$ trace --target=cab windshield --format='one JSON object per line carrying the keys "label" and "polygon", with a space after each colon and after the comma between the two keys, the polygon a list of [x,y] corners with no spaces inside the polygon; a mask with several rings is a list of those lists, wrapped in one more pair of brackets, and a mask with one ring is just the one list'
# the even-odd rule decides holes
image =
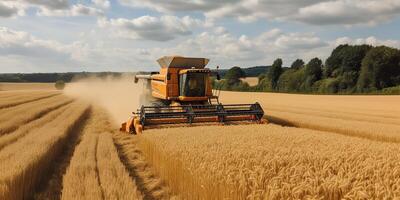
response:
{"label": "cab windshield", "polygon": [[184,74],[180,75],[180,96],[194,97],[198,97],[205,96],[206,78],[206,73],[186,73],[188,74]]}

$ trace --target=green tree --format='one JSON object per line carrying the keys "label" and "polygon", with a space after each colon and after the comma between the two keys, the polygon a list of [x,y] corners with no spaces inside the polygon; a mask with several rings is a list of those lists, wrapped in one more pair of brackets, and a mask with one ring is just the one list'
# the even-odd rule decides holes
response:
{"label": "green tree", "polygon": [[339,90],[350,91],[354,90],[360,73],[361,65],[363,59],[368,52],[372,47],[369,45],[354,45],[354,46],[345,44],[347,45],[340,45],[334,49],[330,57],[326,61],[326,65],[324,69],[324,76],[327,78],[336,78],[337,81],[339,81],[338,88]]}
{"label": "green tree", "polygon": [[360,71],[361,63],[363,59],[367,53],[372,47],[369,45],[355,45],[353,46],[345,44],[346,45],[340,45],[333,50],[331,56],[326,60],[325,75],[327,77],[337,77],[342,75],[343,73],[348,72]]}
{"label": "green tree", "polygon": [[56,80],[55,87],[57,90],[63,90],[65,87],[65,82],[62,80],[58,80],[57,82]]}
{"label": "green tree", "polygon": [[359,91],[379,90],[383,88],[390,87],[400,84],[400,50],[384,46],[374,48],[369,51],[363,60],[359,79],[357,85]]}
{"label": "green tree", "polygon": [[262,73],[264,74],[260,74],[258,77],[258,82],[259,82],[265,79],[266,78],[267,78],[266,74]]}
{"label": "green tree", "polygon": [[291,68],[292,69],[297,70],[305,66],[303,65],[305,64],[303,60],[301,59],[297,59],[292,63]]}
{"label": "green tree", "polygon": [[275,60],[273,64],[268,71],[267,76],[271,83],[271,88],[272,90],[276,90],[278,85],[278,82],[279,78],[283,71],[282,66],[282,59],[279,58]]}
{"label": "green tree", "polygon": [[344,56],[344,51],[342,51],[350,46],[347,44],[343,44],[345,45],[340,45],[335,48],[327,59],[325,63],[324,73],[325,77],[334,77],[334,76],[333,72],[337,69],[341,67],[343,58]]}
{"label": "green tree", "polygon": [[224,77],[224,79],[226,79],[228,85],[235,85],[240,83],[241,82],[240,78],[244,78],[246,76],[244,71],[239,67],[235,66],[228,70]]}
{"label": "green tree", "polygon": [[298,69],[300,70],[289,69],[282,73],[282,74],[279,79],[278,83],[278,87],[280,91],[289,92],[303,92],[302,85],[304,81],[304,68]]}
{"label": "green tree", "polygon": [[309,61],[305,68],[305,79],[304,86],[305,90],[310,91],[313,84],[317,81],[321,80],[322,76],[322,61],[318,58],[314,58]]}

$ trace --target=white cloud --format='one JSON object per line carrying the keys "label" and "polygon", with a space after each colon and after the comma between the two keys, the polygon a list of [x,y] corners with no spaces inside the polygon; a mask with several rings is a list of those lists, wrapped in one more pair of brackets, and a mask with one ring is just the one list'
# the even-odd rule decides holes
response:
{"label": "white cloud", "polygon": [[242,0],[228,0],[230,1],[222,0],[118,0],[123,5],[137,7],[147,7],[162,12],[166,12],[189,11],[208,11],[225,6],[236,3]]}
{"label": "white cloud", "polygon": [[284,59],[285,64],[289,65],[294,59],[299,58],[310,59],[317,56],[323,57],[329,54],[329,44],[323,41],[313,34],[295,33],[286,33],[278,29],[273,29],[254,37],[250,37],[245,35],[235,36],[227,32],[220,33],[214,30],[211,32],[204,32],[168,48],[149,48],[145,50],[152,59],[165,55],[178,55],[202,57],[207,57],[211,58],[210,67],[218,65],[226,68],[236,65],[247,67],[257,65],[267,65],[272,63],[274,59],[280,57]]}
{"label": "white cloud", "polygon": [[[71,56],[72,49],[67,45],[61,44],[55,41],[38,39],[26,32],[17,31],[4,27],[0,27],[0,59],[2,63],[8,63],[8,65],[2,65],[0,68],[1,71],[12,71],[17,68],[22,72],[26,72],[26,70],[30,70],[30,72],[35,72],[31,69],[40,69],[48,71],[56,71],[72,65],[75,63]],[[56,67],[52,70],[50,67]]]}
{"label": "white cloud", "polygon": [[282,35],[276,39],[275,44],[278,47],[286,49],[295,49],[299,50],[304,49],[309,49],[321,47],[328,45],[325,42],[321,41],[321,39],[312,34],[308,34],[290,33],[292,34]]}
{"label": "white cloud", "polygon": [[58,43],[54,41],[41,40],[36,38],[25,32],[15,31],[5,27],[0,27],[0,47],[1,55],[7,55],[36,56],[41,56],[45,57],[49,55],[48,53],[55,54],[64,54],[63,50],[63,46]]}
{"label": "white cloud", "polygon": [[307,23],[319,25],[330,24],[342,24],[346,25],[363,24],[369,24],[371,25],[387,21],[393,18],[400,13],[400,1],[396,0],[338,0],[336,1],[323,2],[299,9],[299,13],[295,18],[300,21]]}
{"label": "white cloud", "polygon": [[[69,6],[69,0],[14,0],[14,1],[28,4],[33,5],[39,6],[43,6],[49,9],[56,9],[54,10],[67,9]],[[11,1],[9,0],[4,0],[7,1]]]}
{"label": "white cloud", "polygon": [[91,1],[95,4],[94,5],[103,9],[108,9],[110,6],[110,1],[108,0],[93,0]]}
{"label": "white cloud", "polygon": [[158,41],[166,41],[174,39],[179,36],[186,36],[192,34],[192,29],[203,25],[203,22],[197,19],[194,19],[188,16],[181,18],[175,16],[171,16],[167,15],[158,18],[150,16],[144,16],[132,19],[126,19],[122,18],[106,20],[107,19],[99,20],[99,25],[104,28],[111,29],[118,37],[130,39],[140,39]]}
{"label": "white cloud", "polygon": [[373,36],[370,36],[366,38],[358,38],[342,37],[338,38],[333,42],[334,46],[336,46],[342,44],[350,44],[355,45],[368,44],[374,46],[379,46],[383,45],[396,48],[400,48],[400,40],[382,40],[377,38]]}
{"label": "white cloud", "polygon": [[53,10],[45,8],[42,8],[38,13],[39,16],[86,16],[93,16],[102,17],[104,16],[104,12],[102,10],[95,8],[87,6],[81,4],[78,4],[74,5],[68,9],[64,10]]}
{"label": "white cloud", "polygon": [[231,17],[243,22],[251,22],[259,19],[278,20],[295,21],[317,25],[347,25],[366,24],[373,25],[379,23],[388,21],[400,15],[400,0],[294,0],[201,0],[194,0],[190,1],[182,0],[119,0],[123,5],[139,7],[145,7],[166,13],[176,12],[199,11],[212,20],[227,17]]}
{"label": "white cloud", "polygon": [[10,17],[16,15],[18,13],[18,9],[14,8],[15,7],[10,7],[0,2],[0,17]]}
{"label": "white cloud", "polygon": [[99,8],[92,7],[88,5],[79,4],[70,5],[69,0],[4,0],[3,3],[4,4],[0,3],[0,16],[6,17],[10,17],[16,14],[21,15],[25,15],[25,11],[31,8],[37,9],[37,15],[42,16],[92,16],[103,17],[104,13],[103,9],[110,7],[110,2],[106,0],[93,0],[93,5]]}

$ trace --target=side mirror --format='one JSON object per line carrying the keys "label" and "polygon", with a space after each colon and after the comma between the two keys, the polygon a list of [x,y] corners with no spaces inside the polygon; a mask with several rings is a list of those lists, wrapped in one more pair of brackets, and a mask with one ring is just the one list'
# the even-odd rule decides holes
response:
{"label": "side mirror", "polygon": [[134,79],[134,83],[138,83],[138,79],[135,74]]}

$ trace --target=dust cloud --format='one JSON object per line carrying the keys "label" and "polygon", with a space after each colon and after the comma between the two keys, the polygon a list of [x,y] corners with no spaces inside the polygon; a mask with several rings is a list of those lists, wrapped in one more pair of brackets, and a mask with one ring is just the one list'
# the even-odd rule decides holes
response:
{"label": "dust cloud", "polygon": [[103,107],[109,112],[115,124],[120,124],[128,119],[132,114],[135,111],[140,107],[139,102],[140,96],[143,91],[143,84],[135,84],[133,76],[125,75],[117,78],[113,77],[101,78],[92,77],[79,80],[66,84],[64,91],[66,95],[78,98]]}

